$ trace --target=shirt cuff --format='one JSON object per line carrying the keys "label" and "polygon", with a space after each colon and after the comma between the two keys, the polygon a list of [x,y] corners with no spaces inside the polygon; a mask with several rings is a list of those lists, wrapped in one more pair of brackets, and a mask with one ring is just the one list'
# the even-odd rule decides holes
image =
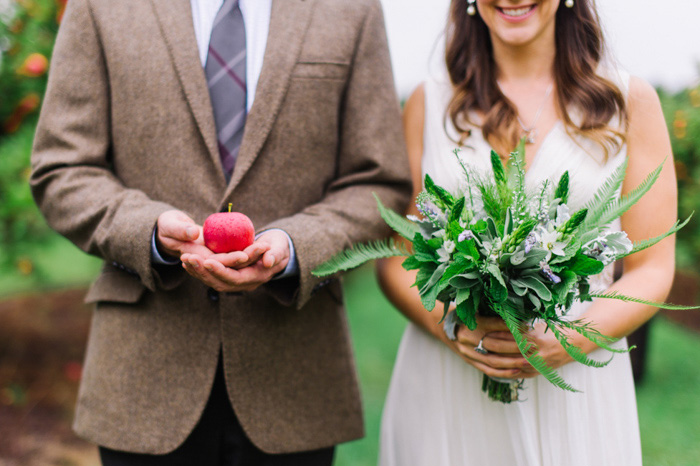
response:
{"label": "shirt cuff", "polygon": [[299,271],[298,264],[296,257],[294,246],[290,236],[283,230],[279,229],[270,229],[262,232],[255,236],[256,241],[259,237],[259,236],[268,231],[279,231],[285,234],[286,238],[287,237],[289,249],[289,260],[287,265],[285,269],[273,278],[274,280],[288,277],[297,275]]}
{"label": "shirt cuff", "polygon": [[157,246],[156,237],[157,231],[157,227],[154,227],[151,244],[151,260],[153,264],[160,265],[178,265],[180,262],[180,260],[160,253]]}

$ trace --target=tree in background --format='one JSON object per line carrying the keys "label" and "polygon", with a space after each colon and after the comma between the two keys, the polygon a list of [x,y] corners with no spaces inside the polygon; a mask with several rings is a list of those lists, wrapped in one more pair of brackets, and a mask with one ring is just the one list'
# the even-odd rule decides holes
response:
{"label": "tree in background", "polygon": [[45,239],[49,231],[36,209],[27,184],[31,146],[39,108],[46,87],[49,59],[66,0],[0,0],[0,267],[17,267],[20,272],[29,275],[34,271],[33,261],[25,255],[26,245]]}
{"label": "tree in background", "polygon": [[694,218],[687,226],[678,233],[678,244],[677,253],[678,267],[684,269],[690,269],[700,273],[700,206],[700,80],[695,86],[674,94],[669,94],[660,89],[659,93],[669,127],[676,164],[679,192],[679,217],[683,218],[695,212]]}

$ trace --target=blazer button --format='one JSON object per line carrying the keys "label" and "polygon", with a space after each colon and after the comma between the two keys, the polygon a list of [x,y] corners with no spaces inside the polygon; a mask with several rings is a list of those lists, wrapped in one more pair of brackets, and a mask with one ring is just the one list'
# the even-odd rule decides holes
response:
{"label": "blazer button", "polygon": [[207,293],[207,295],[210,301],[214,302],[218,302],[219,300],[219,292],[215,290],[212,288],[208,288]]}

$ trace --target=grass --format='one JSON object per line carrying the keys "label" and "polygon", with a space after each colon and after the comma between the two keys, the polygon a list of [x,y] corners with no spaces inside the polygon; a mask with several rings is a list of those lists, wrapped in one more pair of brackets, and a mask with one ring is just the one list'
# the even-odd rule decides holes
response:
{"label": "grass", "polygon": [[[700,466],[700,402],[697,397],[700,386],[700,370],[691,355],[700,353],[700,336],[685,329],[661,317],[657,317],[651,326],[645,380],[638,390],[638,407],[643,448],[644,466]],[[357,359],[364,400],[367,434],[364,439],[339,446],[335,466],[367,466],[376,464],[381,411],[388,387],[391,371],[400,339],[406,320],[381,294],[371,268],[364,267],[347,275],[345,281],[346,301]]]}
{"label": "grass", "polygon": [[0,297],[52,289],[85,286],[95,278],[101,267],[101,260],[84,253],[63,237],[56,235],[50,235],[44,242],[18,246],[21,250],[15,251],[17,256],[21,258],[21,262],[10,268],[0,269]]}

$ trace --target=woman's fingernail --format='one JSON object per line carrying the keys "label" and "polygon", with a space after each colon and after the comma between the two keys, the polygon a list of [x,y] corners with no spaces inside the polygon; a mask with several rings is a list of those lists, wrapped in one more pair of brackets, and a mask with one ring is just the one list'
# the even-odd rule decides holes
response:
{"label": "woman's fingernail", "polygon": [[189,262],[191,266],[197,269],[198,267],[199,269],[199,265],[198,262],[197,262],[193,260]]}
{"label": "woman's fingernail", "polygon": [[209,271],[213,270],[213,266],[210,264],[205,264],[204,267],[206,269]]}

